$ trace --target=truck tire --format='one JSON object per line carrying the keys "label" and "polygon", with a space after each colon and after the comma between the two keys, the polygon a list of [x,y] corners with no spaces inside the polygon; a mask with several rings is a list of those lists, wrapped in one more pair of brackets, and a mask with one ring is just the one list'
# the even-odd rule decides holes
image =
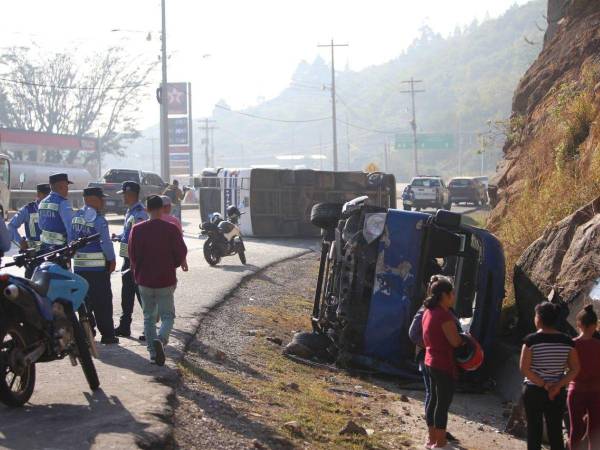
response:
{"label": "truck tire", "polygon": [[312,207],[310,217],[310,222],[314,225],[322,229],[328,229],[336,226],[340,217],[342,209],[342,205],[338,203],[317,203]]}

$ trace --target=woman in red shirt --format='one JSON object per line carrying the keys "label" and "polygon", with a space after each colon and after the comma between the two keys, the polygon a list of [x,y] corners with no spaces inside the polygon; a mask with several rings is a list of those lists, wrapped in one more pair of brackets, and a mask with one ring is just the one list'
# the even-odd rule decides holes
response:
{"label": "woman in red shirt", "polygon": [[[570,425],[569,441],[571,450],[593,450],[600,449],[600,340],[593,337],[597,327],[598,319],[592,305],[587,305],[577,316],[577,327],[581,334],[574,340],[580,363],[580,370],[576,378],[569,385],[567,400],[570,419]],[[587,424],[584,418],[587,414]],[[587,446],[585,441],[587,431]]]}
{"label": "woman in red shirt", "polygon": [[425,364],[430,374],[431,388],[430,398],[426,413],[429,436],[428,448],[443,448],[447,445],[446,432],[448,413],[454,392],[454,386],[457,375],[457,369],[454,357],[454,349],[462,345],[462,340],[459,334],[454,317],[450,310],[455,305],[455,294],[453,286],[450,280],[446,278],[440,278],[430,286],[430,296],[424,302],[426,309],[422,318],[423,334],[423,342],[425,346]]}

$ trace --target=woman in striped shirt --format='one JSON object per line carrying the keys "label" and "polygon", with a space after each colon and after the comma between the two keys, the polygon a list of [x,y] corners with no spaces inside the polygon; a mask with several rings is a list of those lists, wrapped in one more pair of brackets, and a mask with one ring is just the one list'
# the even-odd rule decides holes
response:
{"label": "woman in striped shirt", "polygon": [[521,371],[525,377],[523,392],[523,399],[527,420],[527,450],[541,450],[543,422],[545,418],[551,450],[565,450],[562,431],[562,420],[565,410],[565,387],[576,377],[579,370],[579,361],[572,339],[556,329],[559,313],[556,306],[548,301],[537,305],[535,309],[535,325],[538,331],[525,337],[522,350],[520,365]]}

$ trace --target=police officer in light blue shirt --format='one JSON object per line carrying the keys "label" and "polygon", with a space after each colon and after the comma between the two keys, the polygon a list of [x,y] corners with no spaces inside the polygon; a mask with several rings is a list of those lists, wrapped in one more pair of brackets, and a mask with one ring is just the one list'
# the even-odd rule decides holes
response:
{"label": "police officer in light blue shirt", "polygon": [[[41,201],[50,194],[50,188],[49,184],[37,184],[36,200],[27,204],[18,210],[15,216],[14,215],[8,224],[8,229],[11,235],[12,240],[21,250],[32,249],[39,250],[41,246],[40,236],[41,232],[39,227],[38,210],[38,206]],[[25,277],[30,278],[34,268],[29,266],[25,272]],[[22,237],[19,233],[19,228],[24,225],[25,237]]]}
{"label": "police officer in light blue shirt", "polygon": [[[129,208],[126,213],[124,221],[124,227],[121,235],[113,235],[113,239],[119,242],[120,249],[119,254],[123,259],[123,263],[121,271],[122,275],[122,286],[121,297],[122,313],[119,326],[114,330],[117,336],[129,337],[131,334],[131,324],[135,298],[141,303],[139,291],[130,268],[130,263],[128,253],[128,241],[131,230],[135,224],[148,219],[148,215],[143,204],[139,201],[140,186],[137,182],[131,181],[122,182],[122,189],[117,193],[123,195],[124,202]],[[143,335],[139,339],[145,339]]]}
{"label": "police officer in light blue shirt", "polygon": [[39,225],[41,232],[41,251],[44,252],[52,251],[65,245],[71,241],[71,225],[73,214],[71,203],[67,199],[70,182],[66,173],[59,173],[50,175],[49,182],[51,189],[50,194],[41,201],[38,206]]}
{"label": "police officer in light blue shirt", "polygon": [[106,196],[100,187],[91,187],[83,190],[85,206],[73,215],[71,230],[71,235],[73,240],[100,233],[100,239],[92,242],[77,251],[73,259],[73,268],[74,272],[86,279],[90,285],[86,301],[88,307],[93,313],[96,324],[102,336],[101,343],[106,344],[115,344],[119,342],[114,333],[112,294],[110,275],[115,269],[116,261],[115,254],[109,233],[108,222],[102,214],[104,207],[104,200]]}

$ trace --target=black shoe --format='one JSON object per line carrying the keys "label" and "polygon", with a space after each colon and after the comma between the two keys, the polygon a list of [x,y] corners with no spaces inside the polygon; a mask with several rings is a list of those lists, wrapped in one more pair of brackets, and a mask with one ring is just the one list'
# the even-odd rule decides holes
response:
{"label": "black shoe", "polygon": [[153,346],[156,354],[155,359],[155,363],[159,366],[163,366],[165,362],[165,358],[164,347],[162,341],[159,339],[155,339],[153,342]]}
{"label": "black shoe", "polygon": [[146,336],[143,334],[139,336],[138,339],[139,341],[144,342],[146,341]]}
{"label": "black shoe", "polygon": [[131,335],[131,332],[129,328],[126,328],[120,325],[120,326],[114,329],[114,332],[115,336],[128,337],[132,336]]}
{"label": "black shoe", "polygon": [[114,337],[102,337],[101,339],[101,343],[105,345],[111,345],[120,343],[118,338],[113,336]]}

